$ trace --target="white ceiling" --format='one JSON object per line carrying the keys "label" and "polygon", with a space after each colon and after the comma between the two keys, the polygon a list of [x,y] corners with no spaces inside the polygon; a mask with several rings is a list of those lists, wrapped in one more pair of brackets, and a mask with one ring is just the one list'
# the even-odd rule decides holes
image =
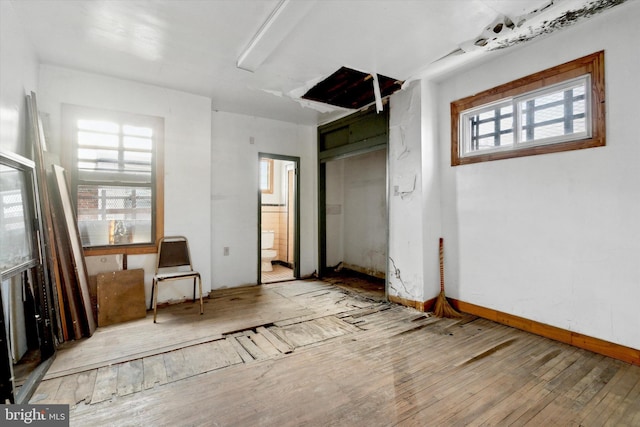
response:
{"label": "white ceiling", "polygon": [[[58,65],[166,87],[210,97],[214,109],[313,125],[345,112],[317,104],[305,105],[297,98],[313,84],[345,66],[369,73],[374,72],[401,80],[415,79],[443,65],[458,66],[491,49],[492,43],[480,49],[473,43],[505,16],[522,26],[491,35],[498,39],[492,44],[531,30],[533,22],[546,22],[570,9],[597,2],[593,0],[433,0],[132,0],[123,1],[83,0],[12,0],[12,4],[42,63]],[[253,72],[237,68],[237,60],[253,39],[255,46],[248,56]],[[254,38],[271,15],[272,20],[258,40]],[[457,54],[441,59],[457,49]]]}

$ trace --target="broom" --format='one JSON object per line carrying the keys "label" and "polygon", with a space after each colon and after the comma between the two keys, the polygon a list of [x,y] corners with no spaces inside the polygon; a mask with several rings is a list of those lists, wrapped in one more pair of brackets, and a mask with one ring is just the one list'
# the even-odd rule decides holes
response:
{"label": "broom", "polygon": [[463,316],[457,311],[451,307],[445,296],[444,283],[444,277],[443,238],[439,238],[439,255],[440,277],[440,292],[435,302],[433,312],[435,316],[439,317],[454,318],[458,318]]}

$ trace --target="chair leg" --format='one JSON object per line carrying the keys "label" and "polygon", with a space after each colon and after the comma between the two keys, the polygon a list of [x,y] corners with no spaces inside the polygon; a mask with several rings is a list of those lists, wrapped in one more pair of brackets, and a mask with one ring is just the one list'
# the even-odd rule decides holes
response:
{"label": "chair leg", "polygon": [[201,279],[202,278],[198,277],[199,288],[200,304],[200,313],[202,316],[203,312],[203,303],[202,288],[202,284]]}
{"label": "chair leg", "polygon": [[150,302],[149,310],[153,309],[153,304],[155,289],[155,279],[153,279],[152,282],[152,288]]}
{"label": "chair leg", "polygon": [[193,280],[193,302],[197,301],[196,300],[196,277],[194,277]]}
{"label": "chair leg", "polygon": [[153,304],[154,316],[153,320],[155,324],[156,323],[157,309],[157,297],[158,291],[157,289],[158,285],[158,281],[155,281],[153,285],[154,289],[152,292],[154,296],[153,299]]}

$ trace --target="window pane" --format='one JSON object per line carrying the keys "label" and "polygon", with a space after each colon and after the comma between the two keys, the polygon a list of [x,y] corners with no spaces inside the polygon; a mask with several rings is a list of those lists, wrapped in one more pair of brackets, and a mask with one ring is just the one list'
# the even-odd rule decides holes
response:
{"label": "window pane", "polygon": [[492,137],[490,138],[482,138],[478,140],[478,145],[476,149],[476,150],[480,150],[493,148],[495,147],[494,142],[494,138]]}
{"label": "window pane", "polygon": [[32,243],[30,222],[33,215],[24,203],[28,200],[29,182],[27,172],[4,165],[0,163],[0,234],[3,248],[0,252],[0,270],[4,271],[17,266],[34,258]]}
{"label": "window pane", "polygon": [[113,133],[119,133],[119,125],[116,123],[104,121],[88,120],[78,120],[77,125],[78,129],[92,131],[96,132]]}
{"label": "window pane", "polygon": [[558,101],[560,101],[564,98],[562,92],[558,92],[560,93],[554,93],[547,95],[539,97],[541,98],[535,99],[535,105],[538,106],[544,105]]}
{"label": "window pane", "polygon": [[564,118],[564,109],[562,105],[558,106],[553,106],[548,108],[540,109],[536,110],[534,114],[535,114],[535,123],[541,123],[552,120]]}
{"label": "window pane", "polygon": [[482,120],[494,118],[494,110],[490,110],[479,114],[479,120]]}
{"label": "window pane", "polygon": [[124,163],[125,170],[130,171],[146,171],[151,172],[152,168],[151,165],[152,157],[152,153],[137,152],[133,152],[126,151],[124,154]]}
{"label": "window pane", "polygon": [[118,170],[118,162],[110,162],[100,161],[96,162],[78,161],[78,170],[106,170],[113,171]]}
{"label": "window pane", "polygon": [[124,159],[126,163],[141,163],[145,164],[150,165],[152,156],[151,153],[124,151]]}
{"label": "window pane", "polygon": [[135,126],[129,125],[123,125],[123,134],[128,135],[137,136],[151,138],[153,135],[153,128]]}
{"label": "window pane", "polygon": [[78,144],[81,146],[93,146],[111,148],[118,148],[119,144],[119,139],[117,135],[112,135],[89,132],[80,131],[78,134]]}
{"label": "window pane", "polygon": [[78,223],[83,246],[101,246],[136,243],[152,243],[152,208],[152,194],[151,187],[130,186],[79,185],[77,192]]}
{"label": "window pane", "polygon": [[479,123],[479,127],[478,129],[479,135],[485,135],[494,132],[495,126],[495,122],[493,121],[489,121],[491,122]]}
{"label": "window pane", "polygon": [[465,153],[477,152],[487,150],[492,150],[513,144],[513,107],[509,100],[493,107],[481,107],[474,112],[465,114],[463,120],[467,122],[470,138],[470,143],[467,147]]}
{"label": "window pane", "polygon": [[581,80],[559,88],[554,92],[534,95],[519,102],[521,127],[521,142],[528,142],[542,140],[556,140],[561,139],[568,135],[586,133],[586,126],[585,113],[586,103],[585,90],[586,80]]}
{"label": "window pane", "polygon": [[118,151],[114,150],[87,149],[86,149],[80,148],[78,151],[78,160],[82,161],[85,160],[111,160],[117,162],[118,158]]}
{"label": "window pane", "polygon": [[534,128],[534,140],[537,140],[559,136],[564,134],[564,127],[562,123],[556,123],[547,125]]}
{"label": "window pane", "polygon": [[585,117],[583,117],[577,119],[573,121],[574,132],[579,133],[585,133],[587,132],[586,121]]}
{"label": "window pane", "polygon": [[262,160],[260,164],[260,189],[263,190],[268,190],[269,188],[269,162],[264,160]]}
{"label": "window pane", "polygon": [[125,136],[123,139],[124,147],[128,149],[152,150],[152,140],[148,138],[144,138],[134,137]]}

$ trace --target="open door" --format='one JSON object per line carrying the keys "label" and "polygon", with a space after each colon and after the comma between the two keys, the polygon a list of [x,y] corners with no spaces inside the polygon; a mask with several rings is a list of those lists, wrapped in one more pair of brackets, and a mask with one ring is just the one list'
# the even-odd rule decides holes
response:
{"label": "open door", "polygon": [[299,259],[300,255],[299,242],[299,157],[285,156],[273,154],[259,153],[260,182],[258,202],[258,215],[259,219],[258,230],[258,284],[292,280],[300,277]]}

